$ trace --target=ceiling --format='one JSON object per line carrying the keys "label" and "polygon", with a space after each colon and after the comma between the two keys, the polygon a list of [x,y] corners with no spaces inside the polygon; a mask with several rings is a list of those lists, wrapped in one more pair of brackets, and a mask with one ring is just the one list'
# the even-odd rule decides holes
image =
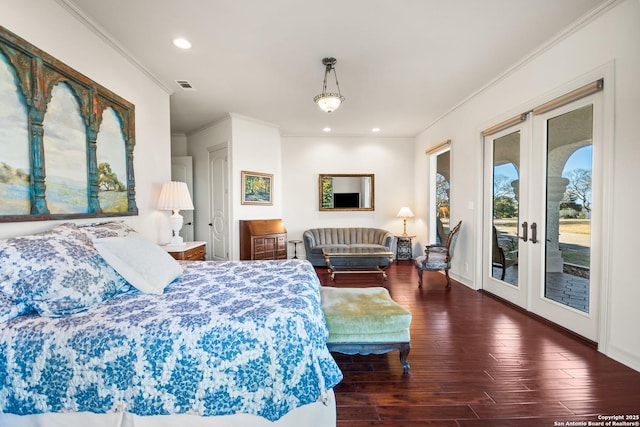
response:
{"label": "ceiling", "polygon": [[[371,135],[374,127],[380,128],[377,136],[415,136],[448,111],[608,0],[327,0],[322,2],[307,0],[57,0],[75,11],[171,92],[171,131],[175,134],[188,134],[233,113],[278,125],[282,134],[306,136],[325,135],[322,128],[331,127],[331,135],[350,136]],[[323,57],[337,58],[336,69],[341,91],[347,101],[333,113],[322,112],[311,99],[321,92],[324,74]],[[186,37],[194,46],[189,50],[180,50],[171,43],[174,37]],[[196,90],[186,92],[177,85],[176,80],[187,80]],[[332,79],[328,89],[334,89]]]}

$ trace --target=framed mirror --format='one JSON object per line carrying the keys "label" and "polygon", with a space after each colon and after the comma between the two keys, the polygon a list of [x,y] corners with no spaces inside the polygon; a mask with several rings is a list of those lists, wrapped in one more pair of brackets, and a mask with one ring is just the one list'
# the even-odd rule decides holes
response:
{"label": "framed mirror", "polygon": [[324,211],[370,211],[374,210],[374,174],[319,174],[319,210]]}

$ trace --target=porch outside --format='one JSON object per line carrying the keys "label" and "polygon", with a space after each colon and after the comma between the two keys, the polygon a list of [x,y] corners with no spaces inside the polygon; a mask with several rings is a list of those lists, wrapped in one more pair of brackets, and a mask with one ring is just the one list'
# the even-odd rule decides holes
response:
{"label": "porch outside", "polygon": [[[546,297],[584,312],[589,312],[590,223],[590,219],[560,219],[559,224],[559,248],[562,254],[563,264],[562,272],[546,272]],[[498,240],[508,257],[517,257],[517,219],[495,219],[494,223],[498,232]],[[518,265],[517,261],[507,268],[504,281],[517,286]],[[500,277],[501,269],[493,267],[493,277]]]}

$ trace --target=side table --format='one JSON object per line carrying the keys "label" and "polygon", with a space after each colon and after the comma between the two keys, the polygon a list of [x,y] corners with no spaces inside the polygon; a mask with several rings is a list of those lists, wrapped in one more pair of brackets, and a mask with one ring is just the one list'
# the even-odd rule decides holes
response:
{"label": "side table", "polygon": [[176,260],[197,261],[206,261],[206,242],[202,241],[196,241],[194,242],[185,242],[185,244],[180,246],[174,245],[166,245],[160,246],[166,251]]}
{"label": "side table", "polygon": [[297,245],[303,243],[302,240],[289,240],[288,242],[292,244],[293,244],[294,248],[294,256],[291,258],[296,259],[297,259]]}
{"label": "side table", "polygon": [[396,260],[400,261],[409,260],[413,260],[413,255],[412,240],[415,236],[396,235],[397,242],[396,249]]}

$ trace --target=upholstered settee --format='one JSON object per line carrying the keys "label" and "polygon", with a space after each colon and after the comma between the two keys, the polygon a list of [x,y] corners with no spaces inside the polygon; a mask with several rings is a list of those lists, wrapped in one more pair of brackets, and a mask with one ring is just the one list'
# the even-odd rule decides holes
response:
{"label": "upholstered settee", "polygon": [[[317,228],[306,230],[303,234],[303,238],[306,257],[314,266],[326,266],[323,254],[323,249],[334,249],[341,248],[345,249],[356,248],[373,248],[393,252],[395,241],[394,235],[386,230],[375,228]],[[388,265],[388,259],[383,266]]]}

